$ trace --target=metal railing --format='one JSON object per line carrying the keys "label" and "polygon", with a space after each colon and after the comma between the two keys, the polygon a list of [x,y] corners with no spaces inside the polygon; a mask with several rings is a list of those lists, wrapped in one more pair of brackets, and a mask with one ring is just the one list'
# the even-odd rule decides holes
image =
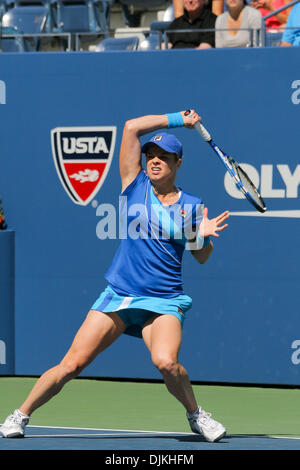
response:
{"label": "metal railing", "polygon": [[207,29],[192,29],[194,30],[189,29],[171,30],[166,30],[161,33],[161,43],[164,44],[164,49],[169,49],[169,44],[168,35],[173,34],[191,34],[198,33],[215,32],[213,33],[224,31],[249,31],[249,43],[244,47],[252,47],[260,44],[259,35],[260,37],[260,29],[246,28],[217,28],[219,29],[212,28]]}
{"label": "metal railing", "polygon": [[[21,52],[28,52],[26,48],[26,43],[35,43],[39,42],[39,46],[35,50],[33,45],[29,50],[29,52],[48,52],[50,50],[45,45],[52,41],[56,42],[57,45],[54,51],[60,51],[64,52],[75,51],[82,51],[81,47],[82,39],[85,40],[93,39],[97,38],[97,43],[107,36],[107,34],[99,32],[99,33],[94,32],[74,33],[67,32],[65,33],[59,33],[55,32],[51,33],[36,33],[32,34],[14,33],[1,34],[1,28],[0,30],[0,52],[4,52],[2,46],[2,40],[9,39],[13,39],[17,41],[20,46],[19,48]],[[24,51],[22,49],[21,43],[25,44],[23,45]]]}
{"label": "metal railing", "polygon": [[[148,29],[143,30],[139,28],[138,34],[133,31],[131,35],[134,36],[142,33],[145,37],[145,42],[150,41],[155,38],[156,49],[169,49],[168,33],[191,33],[192,30],[170,30],[162,31],[158,30],[152,31]],[[221,29],[221,28],[216,31],[247,31],[249,34],[249,39],[248,44],[244,47],[258,47],[260,44],[260,29],[242,28],[225,28]],[[85,38],[86,40],[90,37],[96,35],[93,33],[73,33],[75,40],[71,42],[74,46],[76,51],[81,51],[81,40]],[[214,33],[214,38],[216,30],[214,27],[209,29],[194,29],[192,32],[196,32],[203,33],[210,32]],[[111,31],[102,36],[105,38],[110,37],[114,37],[114,31]],[[118,32],[118,36],[128,36],[130,30],[122,32]],[[146,48],[141,47],[142,50],[147,50],[147,46]],[[153,47],[148,49],[153,50]]]}
{"label": "metal railing", "polygon": [[[66,39],[66,46],[68,51],[72,50],[72,37],[70,33],[48,33],[22,34],[19,33],[15,34],[0,34],[0,51],[2,51],[2,39],[11,39],[20,40],[19,44],[20,46],[20,52],[27,52],[26,47],[26,43],[22,40],[47,39],[47,38],[51,40],[56,39]],[[39,52],[33,49],[28,52]]]}

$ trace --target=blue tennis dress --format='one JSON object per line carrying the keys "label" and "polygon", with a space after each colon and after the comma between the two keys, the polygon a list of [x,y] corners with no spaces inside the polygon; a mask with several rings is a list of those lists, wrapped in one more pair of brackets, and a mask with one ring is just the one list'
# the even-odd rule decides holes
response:
{"label": "blue tennis dress", "polygon": [[120,244],[110,267],[105,275],[108,285],[90,309],[106,313],[117,312],[125,323],[127,327],[124,333],[138,337],[142,337],[141,331],[147,320],[155,314],[170,314],[176,316],[183,326],[185,314],[192,304],[192,299],[184,293],[182,278],[182,259],[185,249],[194,249],[196,245],[201,248],[203,241],[199,238],[198,228],[203,216],[203,203],[201,199],[181,190],[179,200],[170,206],[164,206],[154,193],[150,180],[145,171],[141,170],[135,179],[120,196],[119,206],[121,223]]}

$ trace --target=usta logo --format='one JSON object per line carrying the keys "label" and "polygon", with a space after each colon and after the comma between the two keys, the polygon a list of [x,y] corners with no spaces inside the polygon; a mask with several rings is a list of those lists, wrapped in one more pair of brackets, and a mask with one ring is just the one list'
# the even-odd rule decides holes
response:
{"label": "usta logo", "polygon": [[92,154],[99,154],[102,152],[108,155],[109,151],[105,139],[102,137],[90,137],[78,138],[72,137],[68,138],[67,136],[62,139],[63,147],[63,152],[67,154],[83,154],[87,153]]}
{"label": "usta logo", "polygon": [[116,136],[116,126],[98,126],[96,127],[58,127],[51,130],[51,139],[52,151],[55,167],[59,178],[63,187],[70,198],[75,204],[86,205],[93,199],[100,189],[104,182],[108,173],[114,152]]}

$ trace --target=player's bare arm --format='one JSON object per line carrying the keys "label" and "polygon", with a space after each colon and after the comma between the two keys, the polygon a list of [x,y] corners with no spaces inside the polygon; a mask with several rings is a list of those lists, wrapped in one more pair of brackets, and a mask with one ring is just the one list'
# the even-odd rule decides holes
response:
{"label": "player's bare arm", "polygon": [[139,138],[145,134],[168,126],[168,120],[167,115],[149,115],[129,120],[125,123],[122,140],[120,154],[120,159],[119,163],[120,167],[120,173],[122,185],[122,192],[133,181],[142,168],[141,155],[141,146]]}
{"label": "player's bare arm", "polygon": [[206,246],[198,250],[191,250],[191,253],[195,259],[198,263],[203,264],[207,262],[212,253],[213,249],[213,244],[210,240],[209,242],[210,243]]}
{"label": "player's bare arm", "polygon": [[[120,158],[119,162],[122,187],[122,192],[134,180],[142,168],[141,155],[141,146],[139,138],[144,135],[151,132],[168,127],[168,118],[166,114],[161,115],[148,115],[126,121],[124,128],[120,152]],[[185,111],[181,111],[185,127],[192,129],[195,123],[201,119],[194,111],[192,116],[184,116]]]}

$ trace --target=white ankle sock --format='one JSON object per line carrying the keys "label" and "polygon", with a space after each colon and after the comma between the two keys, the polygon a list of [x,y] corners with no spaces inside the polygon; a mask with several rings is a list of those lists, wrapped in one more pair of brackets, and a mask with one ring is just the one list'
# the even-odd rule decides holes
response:
{"label": "white ankle sock", "polygon": [[29,418],[30,416],[25,414],[18,409],[16,410],[19,415],[23,418]]}

